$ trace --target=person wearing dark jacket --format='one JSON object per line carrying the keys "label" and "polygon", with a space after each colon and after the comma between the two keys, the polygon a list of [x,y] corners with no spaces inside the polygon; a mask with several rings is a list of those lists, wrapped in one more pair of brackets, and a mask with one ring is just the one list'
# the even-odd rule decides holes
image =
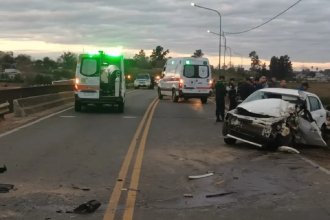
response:
{"label": "person wearing dark jacket", "polygon": [[251,78],[247,77],[246,80],[246,82],[242,83],[238,88],[238,94],[240,97],[243,102],[250,94],[252,94],[255,90],[255,89],[253,85],[253,82]]}
{"label": "person wearing dark jacket", "polygon": [[227,87],[228,96],[230,104],[229,102],[229,110],[231,110],[235,108],[236,108],[237,104],[237,99],[236,101],[237,95],[237,88],[235,84],[235,79],[233,78],[231,78],[229,83]]}
{"label": "person wearing dark jacket", "polygon": [[[220,76],[219,79],[215,85],[215,89],[216,107],[216,122],[219,122],[224,120],[225,110],[225,101],[226,91],[226,87],[224,83],[224,76]],[[221,115],[221,120],[220,118]]]}

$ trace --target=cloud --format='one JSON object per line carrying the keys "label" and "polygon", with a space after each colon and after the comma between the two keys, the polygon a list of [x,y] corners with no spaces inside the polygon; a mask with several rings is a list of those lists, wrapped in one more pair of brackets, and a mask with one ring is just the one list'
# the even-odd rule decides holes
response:
{"label": "cloud", "polygon": [[[33,49],[37,42],[60,45],[68,49],[87,46],[104,47],[112,47],[120,45],[131,51],[142,49],[151,50],[160,45],[169,50],[174,54],[191,54],[197,49],[202,49],[206,56],[216,57],[218,53],[218,37],[207,33],[208,29],[219,33],[219,16],[213,12],[190,6],[190,1],[160,0],[151,1],[143,0],[92,0],[59,0],[55,1],[45,0],[2,0],[0,11],[0,40],[13,43],[12,45],[0,46],[0,50],[8,49],[17,50],[18,42],[22,42]],[[247,58],[249,53],[254,50],[258,53],[260,58],[268,60],[273,56],[289,55],[293,61],[299,62],[322,63],[330,63],[330,50],[328,46],[330,31],[330,21],[327,17],[330,13],[330,0],[310,0],[303,1],[278,18],[262,27],[248,33],[237,35],[227,35],[227,43],[235,53],[240,54]],[[229,32],[238,32],[255,26],[267,20],[293,4],[297,0],[281,0],[275,1],[253,0],[218,0],[200,1],[194,3],[220,11],[222,20],[222,30]]]}

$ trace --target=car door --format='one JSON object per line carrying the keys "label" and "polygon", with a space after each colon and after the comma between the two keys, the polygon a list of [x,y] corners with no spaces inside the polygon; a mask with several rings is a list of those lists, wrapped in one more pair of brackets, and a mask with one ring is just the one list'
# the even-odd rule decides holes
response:
{"label": "car door", "polygon": [[317,125],[315,121],[311,121],[306,119],[307,118],[299,117],[299,129],[298,133],[300,133],[301,140],[299,142],[310,145],[319,146],[327,146],[327,144],[322,137],[322,134],[320,129]]}
{"label": "car door", "polygon": [[309,110],[318,127],[321,128],[324,123],[325,123],[326,117],[326,112],[322,105],[320,101],[317,97],[313,96],[308,96],[309,108]]}

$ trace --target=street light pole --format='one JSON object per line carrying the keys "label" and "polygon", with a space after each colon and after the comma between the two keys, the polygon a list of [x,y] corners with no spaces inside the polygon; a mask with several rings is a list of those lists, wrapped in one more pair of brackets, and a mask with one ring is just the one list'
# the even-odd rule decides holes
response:
{"label": "street light pole", "polygon": [[220,34],[210,31],[211,30],[207,30],[208,33],[211,33],[219,36],[219,37],[223,36],[224,38],[224,50],[225,48],[224,53],[224,62],[223,67],[224,65],[224,69],[225,71],[226,63],[225,61],[226,57],[226,52],[227,48],[226,39],[224,32],[223,31],[221,36]]}
{"label": "street light pole", "polygon": [[[200,8],[212,11],[218,14],[220,19],[219,21],[220,21],[219,29],[219,33],[221,33],[221,15],[219,11],[209,8],[198,5],[194,3],[191,3],[191,6]],[[219,72],[220,74],[221,66],[221,34],[219,37]]]}
{"label": "street light pole", "polygon": [[223,42],[225,42],[224,45],[225,49],[224,54],[224,71],[226,67],[226,61],[225,63],[226,55],[227,46],[226,43],[226,38],[224,32],[222,32],[222,36],[223,36],[225,41]]}
{"label": "street light pole", "polygon": [[232,51],[231,47],[227,46],[226,48],[230,49],[230,62],[229,66],[231,67],[231,63]]}

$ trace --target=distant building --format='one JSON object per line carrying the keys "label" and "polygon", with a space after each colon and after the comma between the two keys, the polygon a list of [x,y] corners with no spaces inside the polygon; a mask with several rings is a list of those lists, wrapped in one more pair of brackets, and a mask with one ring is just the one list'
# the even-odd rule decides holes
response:
{"label": "distant building", "polygon": [[15,69],[5,69],[3,73],[8,76],[9,79],[14,79],[16,75],[20,75],[21,77],[21,72],[19,70]]}

